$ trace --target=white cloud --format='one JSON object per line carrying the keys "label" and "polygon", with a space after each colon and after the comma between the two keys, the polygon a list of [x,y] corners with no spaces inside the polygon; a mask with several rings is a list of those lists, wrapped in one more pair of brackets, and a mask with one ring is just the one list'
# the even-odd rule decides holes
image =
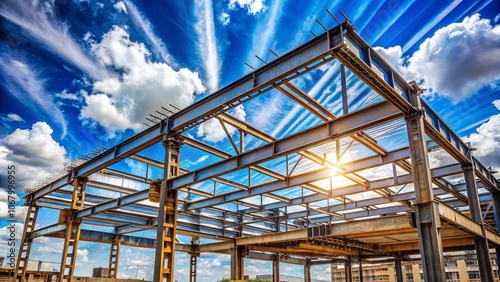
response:
{"label": "white cloud", "polygon": [[[197,134],[198,137],[203,137],[204,140],[215,143],[219,142],[225,139],[226,135],[218,119],[213,118],[203,123],[198,127]],[[232,113],[232,115],[241,120],[245,121],[246,114],[242,105],[236,107]],[[225,123],[226,128],[231,136],[233,134],[237,131],[235,128]]]}
{"label": "white cloud", "polygon": [[126,6],[125,5],[122,1],[118,1],[120,2],[116,2],[113,6],[117,11],[121,13],[122,12],[126,14],[128,13],[127,10]]}
{"label": "white cloud", "polygon": [[5,19],[20,27],[38,42],[46,49],[89,75],[95,78],[107,76],[107,72],[88,54],[79,46],[71,35],[67,24],[54,18],[51,4],[47,4],[47,2],[39,3],[39,1],[0,1],[0,15]]}
{"label": "white cloud", "polygon": [[38,122],[33,124],[31,129],[16,129],[14,132],[0,140],[0,164],[3,168],[14,164],[16,173],[16,190],[21,191],[27,188],[28,184],[45,176],[55,169],[61,168],[66,161],[66,149],[53,139],[51,135],[53,131],[45,122]]}
{"label": "white cloud", "polygon": [[5,57],[0,59],[0,69],[5,77],[5,81],[2,82],[8,93],[12,95],[19,101],[32,109],[37,113],[40,109],[44,116],[52,118],[58,123],[62,130],[62,136],[66,136],[67,123],[62,112],[54,102],[53,97],[46,93],[44,84],[45,84],[44,80],[39,77],[40,75],[33,69],[25,63],[15,59]]}
{"label": "white cloud", "polygon": [[195,13],[197,20],[195,27],[198,39],[199,52],[203,59],[203,66],[207,80],[207,86],[209,91],[214,92],[218,89],[220,77],[220,60],[217,48],[212,2],[209,0],[201,0],[195,2]]}
{"label": "white cloud", "polygon": [[[0,188],[0,218],[17,220],[22,222],[26,219],[27,207],[23,206],[15,205],[20,199],[18,195],[14,192],[9,194],[7,190]],[[16,202],[14,204],[8,202],[12,201],[12,200]],[[12,205],[14,205],[13,210],[8,207],[12,208]],[[11,218],[11,214],[13,215]]]}
{"label": "white cloud", "polygon": [[230,15],[228,13],[224,12],[222,13],[221,13],[219,17],[219,21],[224,25],[228,25],[230,22]]}
{"label": "white cloud", "polygon": [[496,100],[492,102],[497,109],[500,110],[500,99]]}
{"label": "white cloud", "polygon": [[73,93],[68,93],[67,90],[64,90],[63,92],[55,94],[57,95],[55,96],[61,99],[68,100],[72,100],[77,101],[81,99],[80,97]]}
{"label": "white cloud", "polygon": [[165,44],[161,38],[155,34],[154,29],[152,25],[142,14],[138,9],[131,1],[125,0],[126,5],[130,14],[131,19],[135,25],[141,29],[151,45],[153,49],[154,54],[158,57],[164,60],[164,62],[172,66],[176,67],[177,65],[174,58],[170,55]]}
{"label": "white cloud", "polygon": [[203,92],[204,88],[198,74],[185,68],[176,71],[170,66],[164,63],[154,63],[149,60],[149,52],[144,44],[131,41],[126,30],[115,25],[112,30],[104,35],[101,42],[94,44],[92,48],[99,60],[106,66],[122,70],[121,78],[109,78],[93,82],[94,94],[84,96],[86,105],[81,108],[80,119],[94,124],[97,123],[106,128],[111,136],[117,131],[129,129],[139,131],[146,116],[163,105],[173,104],[181,108],[185,107],[193,102],[195,94]]}
{"label": "white cloud", "polygon": [[491,167],[498,171],[500,167],[500,114],[490,117],[488,122],[484,123],[476,129],[476,132],[462,139],[466,142],[471,142],[472,147],[478,149],[473,153],[481,162],[481,163],[487,167]]}
{"label": "white cloud", "polygon": [[230,9],[236,9],[236,5],[237,3],[240,8],[246,8],[248,13],[249,14],[254,15],[258,13],[263,12],[268,8],[264,5],[263,0],[230,0],[230,2],[228,5]]}
{"label": "white cloud", "polygon": [[183,165],[186,165],[184,166],[189,167],[201,163],[207,159],[208,159],[209,156],[208,155],[204,155],[198,158],[198,159],[194,161],[190,161],[189,159],[184,159],[186,160],[182,161]]}
{"label": "white cloud", "polygon": [[376,48],[376,50],[408,79],[414,79],[422,82],[422,86],[429,89],[434,93],[449,97],[453,100],[457,101],[473,94],[483,87],[500,78],[500,25],[492,26],[489,19],[481,19],[478,13],[470,17],[466,17],[461,23],[453,23],[438,30],[432,37],[425,40],[420,47],[411,57],[401,59],[401,47],[392,47],[388,49]]}
{"label": "white cloud", "polygon": [[12,121],[24,122],[24,119],[20,116],[18,114],[12,113],[8,113],[7,116],[7,120]]}
{"label": "white cloud", "polygon": [[88,256],[89,252],[87,249],[78,249],[77,252],[77,256],[80,260],[82,262],[89,262]]}

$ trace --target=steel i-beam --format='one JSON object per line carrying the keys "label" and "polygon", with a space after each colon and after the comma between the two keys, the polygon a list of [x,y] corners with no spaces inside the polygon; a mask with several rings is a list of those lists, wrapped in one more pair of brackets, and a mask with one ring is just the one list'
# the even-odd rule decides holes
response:
{"label": "steel i-beam", "polygon": [[493,273],[489,251],[488,242],[485,235],[485,229],[483,223],[483,219],[477,190],[474,171],[472,165],[464,165],[463,167],[467,193],[469,201],[468,201],[472,219],[481,226],[482,236],[474,238],[475,245],[478,262],[479,266],[481,281],[490,282],[494,281],[493,277]]}
{"label": "steel i-beam", "polygon": [[178,191],[169,189],[166,180],[179,175],[180,165],[180,156],[179,152],[182,144],[182,137],[178,134],[173,134],[166,137],[163,143],[165,150],[164,180],[161,186],[158,214],[157,234],[154,273],[154,281],[163,282],[173,282],[174,274],[174,261],[176,233]]}
{"label": "steel i-beam", "polygon": [[415,90],[410,93],[410,97],[414,108],[405,118],[407,124],[407,128],[411,159],[415,193],[415,208],[416,222],[419,238],[419,244],[424,272],[425,281],[445,281],[445,272],[442,243],[441,238],[441,223],[438,211],[437,203],[435,202],[432,184],[432,177],[428,158],[423,116],[424,111],[421,107],[419,94],[421,90],[414,84]]}

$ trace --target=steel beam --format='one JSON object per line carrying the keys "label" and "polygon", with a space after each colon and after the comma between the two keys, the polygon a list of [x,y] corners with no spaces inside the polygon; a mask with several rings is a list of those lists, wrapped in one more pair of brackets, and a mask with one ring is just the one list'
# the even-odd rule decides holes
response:
{"label": "steel beam", "polygon": [[355,132],[362,131],[378,124],[399,118],[403,115],[393,106],[386,102],[377,104],[338,118],[327,123],[319,125],[298,134],[287,137],[262,146],[253,150],[244,152],[238,155],[206,167],[180,176],[169,180],[169,186],[173,189],[178,189],[214,177],[232,172],[244,167],[253,165],[300,151],[301,150],[340,138],[344,137]]}
{"label": "steel beam", "polygon": [[280,254],[278,253],[274,256],[276,257],[274,261],[272,262],[273,280],[274,281],[280,281]]}
{"label": "steel beam", "polygon": [[239,246],[236,244],[234,244],[232,249],[231,256],[231,270],[230,274],[232,280],[243,280],[244,276],[244,258],[245,252],[244,247]]}
{"label": "steel beam", "polygon": [[120,240],[120,235],[115,235],[112,243],[110,247],[109,263],[108,272],[108,277],[111,278],[116,279],[117,275],[119,259],[120,251],[120,244],[121,238]]}
{"label": "steel beam", "polygon": [[481,229],[481,236],[478,236],[474,239],[478,261],[481,279],[483,281],[489,282],[493,282],[493,273],[489,251],[488,241],[487,241],[484,227],[483,222],[483,218],[480,205],[476,183],[474,171],[472,165],[464,165],[464,176],[467,189],[467,195],[469,200],[469,204],[471,216],[472,220],[480,225]]}
{"label": "steel beam", "polygon": [[19,252],[18,257],[16,264],[16,270],[14,274],[14,281],[18,281],[23,282],[25,278],[27,271],[30,253],[33,240],[30,236],[31,232],[33,232],[35,228],[39,207],[34,205],[28,201],[27,203],[28,205],[25,223],[22,238],[21,244],[19,248]]}
{"label": "steel beam", "polygon": [[437,204],[435,201],[432,185],[432,177],[430,169],[423,117],[423,112],[421,108],[420,99],[417,86],[413,86],[416,88],[410,91],[411,102],[414,108],[406,117],[407,129],[411,155],[412,170],[413,174],[415,191],[415,207],[416,223],[419,236],[420,248],[424,273],[425,281],[445,281],[445,273],[441,235],[440,231],[441,227],[441,222],[439,217]]}
{"label": "steel beam", "polygon": [[396,258],[395,261],[395,266],[396,278],[396,282],[404,282],[403,277],[403,272],[401,260],[400,258]]}

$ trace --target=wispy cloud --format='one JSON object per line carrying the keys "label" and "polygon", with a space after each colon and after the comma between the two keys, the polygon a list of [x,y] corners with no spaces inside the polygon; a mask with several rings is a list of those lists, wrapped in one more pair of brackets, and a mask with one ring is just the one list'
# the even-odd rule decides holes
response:
{"label": "wispy cloud", "polygon": [[206,74],[208,90],[212,92],[218,89],[220,78],[220,66],[219,62],[220,60],[217,48],[215,33],[214,17],[212,4],[210,0],[200,0],[195,2],[195,13],[197,20],[195,27],[199,40],[198,44],[200,53],[203,58],[203,66]]}
{"label": "wispy cloud", "polygon": [[276,0],[272,5],[266,15],[265,18],[259,21],[257,26],[253,33],[252,46],[247,57],[247,62],[252,62],[256,61],[255,55],[262,56],[267,53],[268,53],[267,49],[270,48],[274,49],[274,44],[273,44],[275,37],[276,29],[282,14],[282,8],[284,4],[285,0]]}
{"label": "wispy cloud", "polygon": [[9,121],[24,122],[24,119],[20,116],[18,114],[12,113],[8,113],[6,117],[7,120]]}
{"label": "wispy cloud", "polygon": [[456,7],[463,1],[461,0],[456,0],[448,6],[442,12],[437,15],[428,23],[416,34],[403,46],[403,53],[407,51],[409,49],[416,43],[430,30],[437,24],[446,16]]}
{"label": "wispy cloud", "polygon": [[82,71],[94,78],[107,76],[106,70],[99,65],[97,61],[88,54],[79,46],[71,35],[68,26],[64,23],[59,21],[51,16],[51,7],[47,5],[38,4],[36,0],[33,4],[29,1],[0,1],[0,15],[5,19],[13,23],[21,28],[31,37],[41,44],[41,46]]}
{"label": "wispy cloud", "polygon": [[144,32],[144,34],[151,45],[152,49],[156,56],[160,58],[170,65],[176,67],[177,63],[168,51],[166,45],[160,37],[155,34],[154,29],[152,25],[149,20],[144,17],[144,16],[135,5],[135,4],[128,0],[124,0],[127,8],[126,11],[128,11],[131,18],[132,22]]}
{"label": "wispy cloud", "polygon": [[[47,94],[44,85],[45,81],[41,79],[38,73],[25,63],[18,60],[6,57],[5,54],[0,59],[0,69],[5,79],[1,82],[6,91],[22,103],[30,107],[37,114],[41,114],[45,117],[50,117],[58,123],[62,130],[62,136],[65,137],[67,130],[67,123],[62,112],[54,102],[53,97]],[[41,113],[37,112],[39,108],[43,111]]]}

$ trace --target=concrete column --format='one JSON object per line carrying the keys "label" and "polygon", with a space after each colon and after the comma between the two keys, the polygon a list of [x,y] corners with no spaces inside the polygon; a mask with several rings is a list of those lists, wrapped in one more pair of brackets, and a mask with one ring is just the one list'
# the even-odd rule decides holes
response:
{"label": "concrete column", "polygon": [[[403,282],[403,272],[401,260],[397,258],[395,261],[395,265],[396,279],[397,282]],[[391,274],[390,276],[392,276]]]}
{"label": "concrete column", "polygon": [[408,138],[410,150],[413,177],[415,193],[415,204],[416,226],[418,231],[420,252],[422,260],[425,281],[445,281],[445,273],[443,252],[441,236],[441,223],[438,211],[438,205],[434,199],[428,154],[425,132],[423,115],[424,111],[421,106],[420,96],[418,87],[414,85],[415,90],[410,93],[411,102],[414,108],[405,118],[407,125]]}
{"label": "concrete column", "polygon": [[472,164],[464,165],[463,168],[468,199],[471,218],[477,223],[481,225],[482,229],[483,236],[474,238],[475,245],[478,262],[479,266],[481,281],[486,282],[494,282],[493,273],[489,251],[489,247],[487,239],[485,237],[485,230],[483,224],[482,213],[479,200],[476,183],[475,176]]}

